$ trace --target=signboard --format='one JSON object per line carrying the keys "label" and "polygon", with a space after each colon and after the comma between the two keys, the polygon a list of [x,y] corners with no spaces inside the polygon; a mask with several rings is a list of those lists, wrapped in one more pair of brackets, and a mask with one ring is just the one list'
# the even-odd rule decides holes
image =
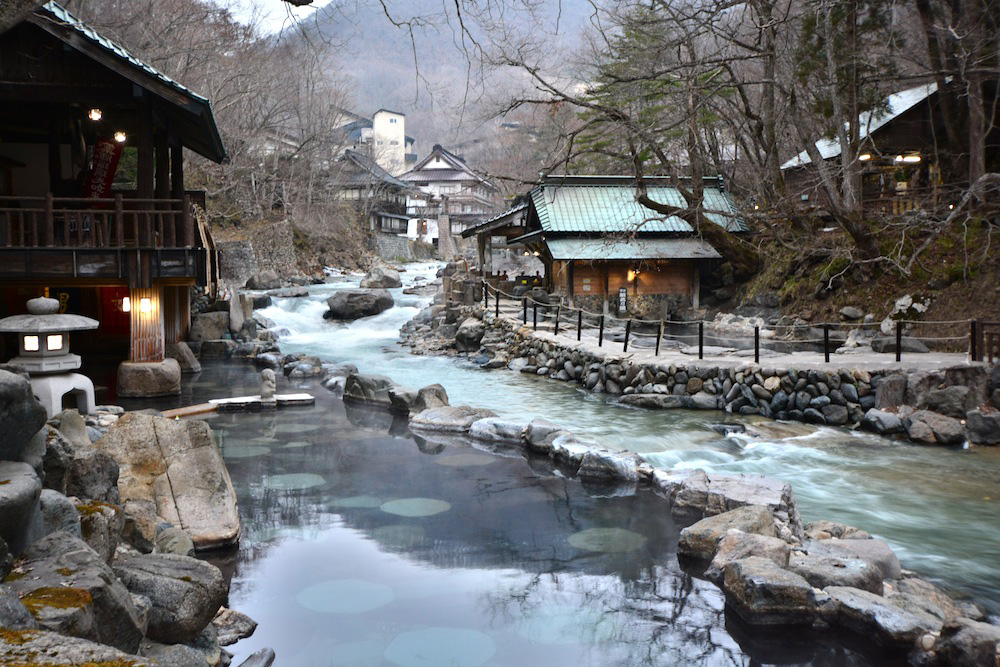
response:
{"label": "signboard", "polygon": [[591,278],[585,276],[582,280],[582,290],[586,292],[592,291]]}
{"label": "signboard", "polygon": [[620,287],[618,294],[618,309],[620,313],[625,313],[627,310],[627,287]]}
{"label": "signboard", "polygon": [[93,165],[88,175],[84,186],[83,197],[103,199],[110,196],[112,185],[122,151],[122,144],[103,138],[97,140],[93,154]]}

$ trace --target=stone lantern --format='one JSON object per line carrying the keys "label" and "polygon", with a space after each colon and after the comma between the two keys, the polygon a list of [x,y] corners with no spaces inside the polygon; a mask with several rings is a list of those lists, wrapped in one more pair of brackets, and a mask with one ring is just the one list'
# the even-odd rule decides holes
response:
{"label": "stone lantern", "polygon": [[69,332],[96,329],[99,325],[98,321],[84,316],[69,314],[59,314],[59,300],[39,296],[27,302],[28,314],[17,315],[0,319],[0,331],[17,333],[19,354],[8,362],[25,368],[29,374],[33,392],[46,409],[49,417],[62,410],[62,400],[65,395],[71,394],[75,397],[79,411],[84,414],[92,413],[95,407],[94,388],[92,381],[84,375],[72,372],[81,367],[81,357],[69,352]]}

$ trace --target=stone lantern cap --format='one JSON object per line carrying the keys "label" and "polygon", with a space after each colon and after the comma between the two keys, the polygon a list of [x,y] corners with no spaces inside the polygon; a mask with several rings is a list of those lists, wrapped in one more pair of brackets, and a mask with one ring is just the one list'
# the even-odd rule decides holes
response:
{"label": "stone lantern cap", "polygon": [[89,330],[96,329],[99,325],[98,321],[84,316],[72,314],[59,314],[59,301],[53,298],[39,297],[31,299],[27,302],[28,314],[16,315],[0,319],[0,332],[33,333],[39,334]]}

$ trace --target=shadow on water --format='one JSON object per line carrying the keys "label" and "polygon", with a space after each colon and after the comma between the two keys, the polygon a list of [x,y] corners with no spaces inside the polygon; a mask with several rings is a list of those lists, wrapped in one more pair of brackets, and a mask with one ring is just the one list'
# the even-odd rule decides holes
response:
{"label": "shadow on water", "polygon": [[[222,414],[209,417],[237,490],[245,533],[234,561],[230,604],[261,623],[254,636],[234,646],[238,659],[263,646],[273,646],[284,665],[544,665],[881,664],[879,657],[827,635],[796,634],[782,644],[733,624],[719,589],[680,568],[675,554],[679,531],[662,499],[649,492],[590,486],[558,476],[546,458],[526,457],[520,450],[500,447],[487,452],[459,438],[441,441],[412,438],[389,413],[346,406],[316,384],[316,406],[282,409],[272,414]],[[184,389],[196,403],[249,386],[257,374],[250,365],[210,365]]]}

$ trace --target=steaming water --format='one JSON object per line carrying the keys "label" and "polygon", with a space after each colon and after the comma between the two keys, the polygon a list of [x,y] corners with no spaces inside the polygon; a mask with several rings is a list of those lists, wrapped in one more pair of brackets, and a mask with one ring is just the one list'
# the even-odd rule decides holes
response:
{"label": "steaming water", "polygon": [[[639,452],[651,463],[662,468],[696,468],[725,473],[758,473],[793,482],[804,522],[822,518],[856,525],[890,542],[905,567],[930,577],[952,590],[968,593],[995,615],[1000,614],[1000,448],[961,449],[920,447],[846,430],[755,420],[747,422],[752,435],[722,438],[708,424],[734,418],[719,412],[651,411],[626,408],[563,383],[503,370],[485,371],[462,359],[411,355],[397,344],[399,328],[430,302],[430,298],[402,294],[402,289],[391,290],[397,306],[379,315],[345,324],[322,320],[326,299],[334,290],[357,286],[359,277],[348,277],[335,284],[312,287],[308,298],[282,299],[260,312],[291,332],[279,341],[283,351],[315,354],[327,360],[353,362],[363,372],[387,375],[403,385],[418,388],[435,382],[445,385],[452,403],[490,408],[502,416],[523,421],[538,416],[560,423],[582,436],[606,446]],[[437,264],[410,264],[402,275],[405,287],[433,279]]]}

